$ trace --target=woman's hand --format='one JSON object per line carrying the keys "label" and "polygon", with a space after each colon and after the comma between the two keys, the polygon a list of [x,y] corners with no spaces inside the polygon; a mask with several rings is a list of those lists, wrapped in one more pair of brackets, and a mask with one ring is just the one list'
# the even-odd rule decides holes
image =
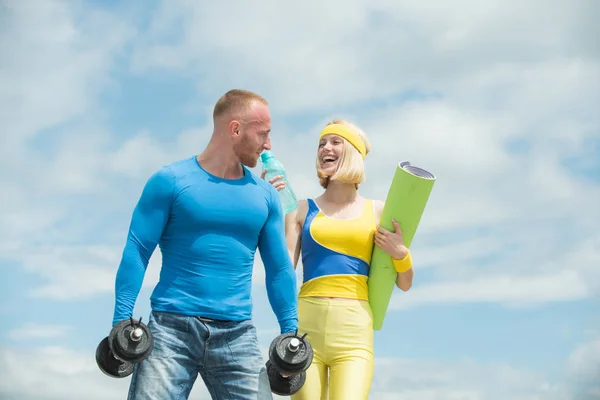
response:
{"label": "woman's hand", "polygon": [[[282,190],[286,186],[286,182],[284,181],[276,182],[282,179],[284,177],[281,175],[277,175],[269,180],[268,182],[275,187],[278,191]],[[261,178],[264,179],[268,170],[266,168],[261,174]]]}
{"label": "woman's hand", "polygon": [[375,244],[392,257],[393,259],[400,260],[406,257],[408,253],[408,249],[406,248],[399,224],[394,220],[391,221],[396,231],[392,232],[380,226],[375,233],[374,238]]}

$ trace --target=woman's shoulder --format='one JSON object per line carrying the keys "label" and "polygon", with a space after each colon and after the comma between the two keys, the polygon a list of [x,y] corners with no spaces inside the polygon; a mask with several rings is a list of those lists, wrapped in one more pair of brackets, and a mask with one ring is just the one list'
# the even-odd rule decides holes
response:
{"label": "woman's shoulder", "polygon": [[385,201],[377,199],[369,199],[367,200],[371,201],[376,209],[383,209],[384,205],[385,205]]}
{"label": "woman's shoulder", "polygon": [[308,199],[299,199],[298,202],[298,208],[299,210],[302,209],[306,210],[308,207]]}
{"label": "woman's shoulder", "polygon": [[385,206],[385,201],[377,199],[371,199],[371,202],[372,200],[374,206],[383,209],[384,204]]}
{"label": "woman's shoulder", "polygon": [[372,201],[374,211],[377,217],[379,218],[382,213],[385,203],[385,201],[377,199],[370,199],[371,203]]}
{"label": "woman's shoulder", "polygon": [[300,199],[298,200],[298,204],[297,213],[301,216],[306,215],[306,214],[308,211],[308,199]]}

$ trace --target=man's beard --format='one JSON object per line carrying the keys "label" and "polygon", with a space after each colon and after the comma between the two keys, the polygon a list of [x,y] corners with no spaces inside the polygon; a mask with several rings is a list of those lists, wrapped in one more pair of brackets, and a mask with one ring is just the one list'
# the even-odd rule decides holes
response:
{"label": "man's beard", "polygon": [[251,145],[247,139],[245,139],[238,144],[234,146],[234,150],[236,154],[239,158],[241,163],[249,168],[253,168],[257,165],[259,156],[255,148]]}

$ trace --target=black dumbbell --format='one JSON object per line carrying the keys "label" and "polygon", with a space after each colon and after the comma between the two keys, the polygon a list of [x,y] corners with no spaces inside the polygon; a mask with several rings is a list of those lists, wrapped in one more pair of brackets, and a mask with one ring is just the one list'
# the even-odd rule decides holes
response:
{"label": "black dumbbell", "polygon": [[149,356],[153,348],[153,338],[147,326],[141,322],[141,318],[137,321],[131,319],[121,321],[112,328],[108,336],[103,339],[99,344],[96,350],[96,362],[101,371],[110,377],[121,378],[129,376],[133,371],[133,365],[142,361]]}
{"label": "black dumbbell", "polygon": [[273,340],[269,348],[269,359],[266,363],[267,371],[272,392],[281,396],[289,396],[299,391],[306,379],[306,371],[312,363],[313,357],[313,350],[310,344],[306,338],[306,333],[300,338],[296,332],[280,335]]}

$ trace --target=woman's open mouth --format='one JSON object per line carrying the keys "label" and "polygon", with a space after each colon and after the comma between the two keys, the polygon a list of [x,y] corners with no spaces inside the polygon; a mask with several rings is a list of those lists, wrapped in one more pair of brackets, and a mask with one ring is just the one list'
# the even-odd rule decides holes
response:
{"label": "woman's open mouth", "polygon": [[328,155],[321,158],[321,162],[323,166],[329,166],[336,162],[338,158],[334,156]]}

